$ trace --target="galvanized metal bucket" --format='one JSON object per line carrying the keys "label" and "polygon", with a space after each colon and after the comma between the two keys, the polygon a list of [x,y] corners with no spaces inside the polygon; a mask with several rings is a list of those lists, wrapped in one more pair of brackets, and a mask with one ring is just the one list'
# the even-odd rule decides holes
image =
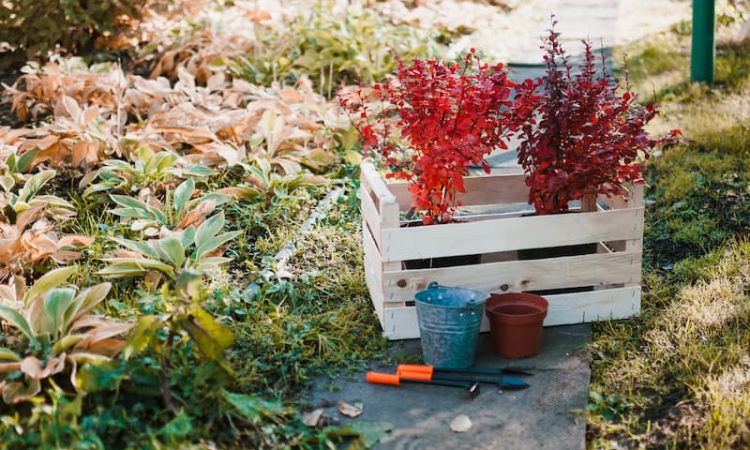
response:
{"label": "galvanized metal bucket", "polygon": [[484,310],[484,304],[490,295],[478,291],[464,288],[439,286],[437,282],[431,282],[427,289],[415,294],[423,357],[424,363],[443,368],[467,368],[473,364],[477,341]]}

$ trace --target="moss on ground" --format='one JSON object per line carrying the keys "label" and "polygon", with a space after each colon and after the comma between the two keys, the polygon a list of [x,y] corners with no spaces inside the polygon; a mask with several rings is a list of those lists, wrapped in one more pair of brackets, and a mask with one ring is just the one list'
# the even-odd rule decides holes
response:
{"label": "moss on ground", "polygon": [[644,288],[641,317],[629,320],[595,325],[592,345],[592,392],[588,415],[589,448],[747,448],[750,444],[750,356],[750,243],[747,239],[750,222],[750,43],[720,43],[717,58],[717,84],[711,88],[690,84],[687,79],[689,37],[682,34],[664,34],[632,50],[630,78],[644,99],[662,101],[664,114],[654,129],[683,128],[686,141],[655,156],[647,168],[647,207],[644,252]]}

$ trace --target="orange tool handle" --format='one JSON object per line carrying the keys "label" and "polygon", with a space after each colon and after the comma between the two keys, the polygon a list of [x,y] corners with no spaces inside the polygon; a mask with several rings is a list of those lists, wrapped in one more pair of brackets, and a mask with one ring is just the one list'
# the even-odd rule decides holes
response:
{"label": "orange tool handle", "polygon": [[368,383],[388,385],[399,386],[400,382],[399,375],[375,372],[368,372],[366,375],[366,380]]}
{"label": "orange tool handle", "polygon": [[397,376],[401,378],[399,379],[407,380],[428,381],[432,381],[432,373],[416,372],[399,371]]}
{"label": "orange tool handle", "polygon": [[419,373],[428,374],[431,378],[434,372],[433,366],[429,365],[405,364],[400,364],[397,368],[397,372],[400,376],[403,373],[413,373],[411,374]]}

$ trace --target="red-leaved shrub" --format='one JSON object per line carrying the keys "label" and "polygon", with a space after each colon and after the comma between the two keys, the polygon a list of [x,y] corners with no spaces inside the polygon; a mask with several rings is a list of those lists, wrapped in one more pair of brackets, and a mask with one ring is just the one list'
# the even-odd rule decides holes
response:
{"label": "red-leaved shrub", "polygon": [[[531,106],[524,111],[516,108],[511,100],[511,93],[516,84],[509,80],[506,72],[501,64],[491,66],[481,63],[473,50],[463,58],[462,64],[449,64],[434,60],[414,60],[411,65],[400,64],[395,75],[383,82],[369,87],[359,87],[350,92],[342,92],[338,98],[363,137],[365,155],[378,157],[389,170],[387,177],[406,180],[414,200],[413,206],[422,213],[424,224],[451,222],[456,207],[461,205],[456,195],[464,191],[463,179],[472,165],[481,165],[487,172],[490,168],[484,160],[484,156],[497,149],[507,149],[507,139],[511,133],[520,129],[521,118],[531,112]],[[524,92],[534,91],[529,81]]]}
{"label": "red-leaved shrub", "polygon": [[[572,200],[580,199],[589,194],[621,195],[624,184],[642,182],[643,162],[654,148],[675,141],[679,135],[679,130],[673,130],[667,137],[651,138],[644,128],[656,115],[658,109],[652,104],[643,106],[636,103],[637,95],[625,89],[621,94],[618,84],[607,74],[605,55],[601,55],[599,71],[590,41],[584,41],[585,49],[584,59],[579,72],[575,74],[553,28],[542,47],[545,51],[546,74],[542,80],[542,91],[533,114],[527,116],[527,122],[522,129],[522,139],[519,150],[519,161],[526,173],[526,182],[530,189],[529,202],[534,205],[538,214],[547,214],[567,211]],[[533,85],[520,86],[529,96]]]}

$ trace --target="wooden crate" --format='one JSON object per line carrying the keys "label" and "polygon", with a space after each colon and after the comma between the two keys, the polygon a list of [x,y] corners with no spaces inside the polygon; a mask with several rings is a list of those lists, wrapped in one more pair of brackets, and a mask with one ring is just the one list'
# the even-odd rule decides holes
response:
{"label": "wooden crate", "polygon": [[[385,183],[370,163],[362,163],[361,192],[366,280],[377,315],[388,338],[393,340],[419,337],[414,295],[433,281],[445,285],[467,287],[491,293],[594,287],[588,291],[545,296],[551,305],[544,326],[627,318],[640,312],[642,244],[644,211],[642,186],[631,186],[628,197],[599,198],[593,212],[570,214],[522,217],[522,212],[468,215],[460,223],[402,228],[399,213],[410,208],[411,198],[405,183]],[[464,207],[480,205],[524,205],[529,191],[521,174],[467,177],[465,181],[466,193],[460,196]],[[517,250],[564,246],[598,242],[597,254],[530,260],[517,260]],[[404,270],[402,262],[408,260],[473,254],[482,254],[481,264],[440,268]],[[482,330],[487,329],[486,318]]]}

